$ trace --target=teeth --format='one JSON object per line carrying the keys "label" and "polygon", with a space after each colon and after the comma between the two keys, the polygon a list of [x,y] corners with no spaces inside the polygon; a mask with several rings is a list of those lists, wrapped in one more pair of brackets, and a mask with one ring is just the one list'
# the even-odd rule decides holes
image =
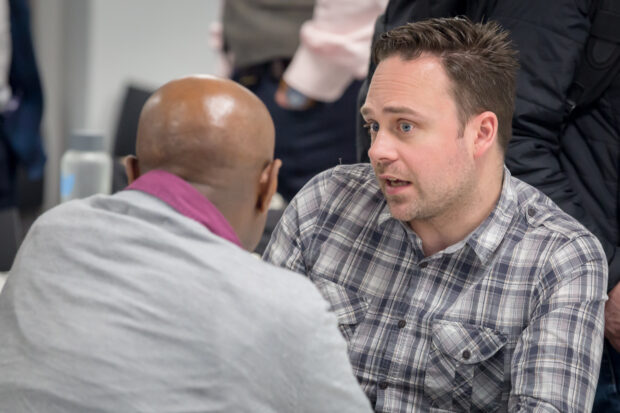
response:
{"label": "teeth", "polygon": [[404,186],[408,184],[408,182],[393,178],[387,178],[387,180],[390,186]]}

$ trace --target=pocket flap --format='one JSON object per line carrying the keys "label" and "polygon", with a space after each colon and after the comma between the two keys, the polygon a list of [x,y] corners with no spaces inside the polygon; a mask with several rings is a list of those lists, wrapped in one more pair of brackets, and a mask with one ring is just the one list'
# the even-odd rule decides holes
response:
{"label": "pocket flap", "polygon": [[433,325],[433,344],[443,353],[450,356],[455,359],[464,364],[473,364],[481,362],[491,357],[506,344],[507,340],[506,336],[500,332],[484,327],[444,320],[438,320]]}
{"label": "pocket flap", "polygon": [[355,325],[361,322],[365,317],[368,306],[367,301],[360,295],[347,289],[341,285],[335,283],[324,279],[316,279],[314,282],[323,296],[330,304],[330,309],[337,317],[339,324],[346,325]]}

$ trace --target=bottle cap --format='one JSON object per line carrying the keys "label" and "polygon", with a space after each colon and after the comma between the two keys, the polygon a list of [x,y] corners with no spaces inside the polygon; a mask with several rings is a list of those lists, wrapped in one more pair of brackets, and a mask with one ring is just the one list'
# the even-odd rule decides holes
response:
{"label": "bottle cap", "polygon": [[94,132],[81,131],[77,131],[72,133],[69,143],[69,149],[81,151],[100,151],[104,150],[104,139],[102,135]]}

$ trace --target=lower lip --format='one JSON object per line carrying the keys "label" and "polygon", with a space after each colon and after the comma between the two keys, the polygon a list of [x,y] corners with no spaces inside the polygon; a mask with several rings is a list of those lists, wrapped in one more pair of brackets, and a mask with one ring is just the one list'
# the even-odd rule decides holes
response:
{"label": "lower lip", "polygon": [[385,187],[385,191],[386,195],[395,195],[399,194],[404,191],[412,185],[410,183],[405,185],[395,186],[390,186],[386,181]]}

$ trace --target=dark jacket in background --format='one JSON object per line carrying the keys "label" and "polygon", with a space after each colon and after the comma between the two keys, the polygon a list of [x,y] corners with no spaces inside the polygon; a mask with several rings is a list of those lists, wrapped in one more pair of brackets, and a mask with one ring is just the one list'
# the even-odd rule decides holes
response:
{"label": "dark jacket in background", "polygon": [[30,13],[27,1],[23,0],[9,0],[12,50],[9,80],[12,93],[12,100],[0,117],[0,208],[15,206],[17,202],[16,193],[16,172],[19,165],[23,166],[29,179],[37,180],[42,178],[46,158],[44,152],[40,129],[43,111],[43,94],[34,51],[30,22]]}

